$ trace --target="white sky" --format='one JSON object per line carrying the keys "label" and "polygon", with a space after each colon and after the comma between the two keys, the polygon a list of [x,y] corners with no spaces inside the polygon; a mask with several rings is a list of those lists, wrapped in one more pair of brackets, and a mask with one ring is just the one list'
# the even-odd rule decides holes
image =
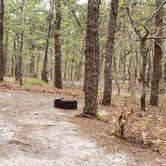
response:
{"label": "white sky", "polygon": [[79,0],[78,3],[82,4],[83,3],[87,3],[89,1],[87,0]]}
{"label": "white sky", "polygon": [[[43,5],[41,6],[45,6],[48,10],[49,9],[48,5],[49,6],[48,0],[43,0],[41,4]],[[80,4],[87,3],[89,1],[87,0],[78,0],[79,5]]]}
{"label": "white sky", "polygon": [[[80,4],[87,3],[89,1],[87,0],[78,0],[79,5]],[[110,2],[110,0],[107,0],[107,2]]]}

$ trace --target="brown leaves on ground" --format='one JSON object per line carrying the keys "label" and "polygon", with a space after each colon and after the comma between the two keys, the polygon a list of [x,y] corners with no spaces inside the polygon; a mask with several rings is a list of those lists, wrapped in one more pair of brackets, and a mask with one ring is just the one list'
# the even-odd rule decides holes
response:
{"label": "brown leaves on ground", "polygon": [[80,90],[72,90],[67,88],[61,89],[57,89],[50,86],[51,87],[45,87],[35,86],[25,85],[21,86],[18,84],[11,84],[6,82],[4,83],[5,82],[0,82],[0,88],[2,89],[17,90],[24,91],[33,92],[31,93],[36,92],[48,94],[63,94],[74,97],[79,97],[80,99],[83,95],[83,92]]}
{"label": "brown leaves on ground", "polygon": [[154,152],[158,152],[161,156],[166,157],[166,112],[163,112],[159,110],[155,112],[153,108],[149,108],[147,113],[142,111],[141,110],[137,104],[132,104],[130,101],[129,97],[118,96],[115,96],[114,99],[112,106],[109,107],[99,106],[99,110],[106,110],[109,114],[110,115],[106,115],[107,123],[100,122],[96,120],[83,119],[79,119],[81,120],[75,118],[73,121],[77,123],[84,128],[91,134],[92,134],[92,132],[100,143],[102,139],[103,140],[103,144],[107,144],[106,146],[109,147],[109,143],[107,145],[108,140],[111,136],[121,137],[120,130],[119,116],[123,115],[123,121],[120,122],[124,124],[125,129],[123,134],[124,134],[123,138],[129,142],[135,143],[140,145],[144,147],[150,147]]}
{"label": "brown leaves on ground", "polygon": [[124,132],[124,138],[128,140],[129,141],[140,144],[144,146],[148,146],[152,148],[152,150],[159,152],[161,155],[166,157],[166,112],[162,112],[162,110],[154,111],[153,108],[149,108],[147,113],[140,110],[139,106],[131,103],[129,99],[127,102],[127,98],[122,97],[121,97],[116,98],[116,102],[114,107],[110,107],[110,113],[109,118],[110,126],[117,126],[112,130],[115,132],[119,131],[118,119],[120,115],[124,114],[127,118],[126,119],[125,125],[126,129]]}

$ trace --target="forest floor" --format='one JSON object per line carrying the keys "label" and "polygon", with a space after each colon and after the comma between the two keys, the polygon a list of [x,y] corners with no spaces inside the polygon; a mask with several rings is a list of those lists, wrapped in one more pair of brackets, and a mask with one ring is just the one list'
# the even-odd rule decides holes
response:
{"label": "forest floor", "polygon": [[[37,165],[41,166],[68,165],[90,165],[95,166],[100,165],[116,165],[114,166],[141,165],[164,166],[166,162],[166,127],[165,120],[166,122],[165,110],[161,110],[144,112],[140,111],[138,105],[132,105],[127,97],[121,96],[115,98],[112,107],[107,107],[99,106],[99,110],[100,116],[96,119],[80,118],[74,115],[80,113],[83,107],[83,93],[80,91],[75,91],[68,89],[60,90],[49,88],[43,88],[35,86],[21,86],[5,83],[0,83],[0,94],[1,98],[0,103],[0,166],[22,165],[32,166]],[[73,98],[79,100],[79,106],[77,111],[68,111],[57,109],[53,107],[53,100],[58,97]],[[125,112],[129,120],[125,123],[128,129],[125,134],[125,139],[118,138],[118,132],[119,128],[118,123],[118,117],[123,112]]]}

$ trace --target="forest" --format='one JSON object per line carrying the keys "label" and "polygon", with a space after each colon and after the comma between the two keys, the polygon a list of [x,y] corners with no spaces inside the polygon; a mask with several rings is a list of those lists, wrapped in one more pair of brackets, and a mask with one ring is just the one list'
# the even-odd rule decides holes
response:
{"label": "forest", "polygon": [[31,166],[40,165],[49,166],[86,165],[90,166],[107,165],[123,166],[134,165],[141,165],[164,166],[166,162],[166,65],[166,0],[161,0],[0,0],[0,166],[19,165]]}

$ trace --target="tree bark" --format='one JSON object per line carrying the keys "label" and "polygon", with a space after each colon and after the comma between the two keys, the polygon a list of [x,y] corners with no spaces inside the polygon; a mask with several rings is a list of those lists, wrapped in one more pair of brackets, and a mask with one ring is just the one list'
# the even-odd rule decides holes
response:
{"label": "tree bark", "polygon": [[50,78],[52,82],[53,78],[53,74],[54,72],[53,65],[53,57],[54,59],[53,49],[51,47],[50,52]]}
{"label": "tree bark", "polygon": [[30,73],[30,77],[35,77],[35,57],[34,52],[35,46],[32,39],[31,38],[30,45],[30,53],[31,55],[30,64],[29,73],[30,71],[29,75]]}
{"label": "tree bark", "polygon": [[15,36],[15,37],[17,41],[17,45],[14,41],[14,47],[15,51],[14,55],[15,53],[15,80],[20,82],[20,85],[22,85],[22,60],[23,44],[23,36],[24,36],[23,32],[20,34],[17,33]]}
{"label": "tree bark", "polygon": [[62,80],[61,65],[61,49],[60,38],[60,34],[61,18],[61,4],[60,0],[55,1],[57,2],[56,7],[56,13],[55,28],[55,33],[54,37],[55,45],[55,68],[54,83],[54,87],[61,89],[62,89]]}
{"label": "tree bark", "polygon": [[41,56],[40,49],[39,47],[37,51],[37,55],[36,68],[36,75],[38,79],[39,76],[39,72],[40,60]]}
{"label": "tree bark", "polygon": [[23,76],[22,72],[23,74],[22,68],[22,64],[23,50],[23,41],[24,37],[24,33],[22,30],[21,34],[21,38],[20,49],[19,64],[19,82],[21,86],[22,84],[22,74]]}
{"label": "tree bark", "polygon": [[[153,74],[152,79],[151,92],[150,101],[150,105],[154,106],[158,106],[158,99],[159,89],[159,85],[162,73],[162,67],[161,63],[162,57],[162,47],[161,49],[162,43],[162,39],[156,38],[158,39],[155,39],[154,47],[154,51],[153,66]],[[155,25],[158,32],[157,33],[156,31],[157,35],[156,37],[161,36],[163,23],[162,18],[162,8],[156,13],[155,20]],[[156,0],[156,7],[159,8],[162,4],[162,0]]]}
{"label": "tree bark", "polygon": [[98,22],[99,14],[100,0],[89,0],[88,3],[87,25],[86,30],[86,38],[85,57],[85,80],[86,84],[85,89],[85,105],[83,110],[83,114],[85,115],[95,116],[97,112],[98,102],[97,104],[98,90],[98,85],[99,65],[99,58],[100,60],[99,51],[99,41],[98,32],[99,20]]}
{"label": "tree bark", "polygon": [[165,61],[164,68],[164,82],[166,82],[166,63]]}
{"label": "tree bark", "polygon": [[64,68],[63,79],[66,80],[67,70],[68,65],[67,60],[65,60],[65,64]]}
{"label": "tree bark", "polygon": [[[17,74],[18,77],[17,78],[21,86],[22,84],[22,73],[23,75],[22,66],[23,51],[24,37],[24,28],[23,26],[19,34],[18,35],[18,42],[19,54],[18,61],[17,65],[18,65],[17,72],[18,76]],[[22,22],[23,25],[22,26],[24,25],[24,18],[23,13],[25,2],[24,0],[21,1],[20,12],[20,18]]]}
{"label": "tree bark", "polygon": [[148,69],[147,76],[147,87],[149,88],[150,87],[151,73],[151,53],[149,49],[148,65]]}
{"label": "tree bark", "polygon": [[126,78],[126,58],[127,60],[126,55],[123,60],[123,82],[125,82]]}
{"label": "tree bark", "polygon": [[146,44],[146,38],[142,38],[140,42],[140,49],[142,57],[142,61],[141,74],[142,91],[142,92],[140,100],[141,108],[141,109],[145,111],[146,109],[146,103],[147,87],[147,70],[148,54],[148,50]]}
{"label": "tree bark", "polygon": [[14,46],[15,54],[14,52],[15,56],[15,81],[19,81],[19,64],[18,66],[19,62],[19,57],[18,52],[19,54],[18,47],[19,49],[19,44],[18,44],[20,39],[19,38],[18,32],[16,32],[15,37]]}
{"label": "tree bark", "polygon": [[71,86],[72,88],[74,82],[73,75],[74,63],[74,59],[73,57],[70,63],[70,76]]}
{"label": "tree bark", "polygon": [[8,70],[8,66],[9,67],[7,63],[8,61],[8,41],[9,37],[8,34],[9,34],[6,30],[5,34],[5,38],[4,51],[4,75],[7,74]]}
{"label": "tree bark", "polygon": [[116,23],[118,11],[118,0],[112,0],[111,4],[110,17],[109,24],[109,28],[107,40],[106,49],[105,65],[104,74],[104,91],[102,103],[103,105],[107,105],[107,106],[111,104],[112,88],[112,65],[113,53],[114,41],[116,30]]}
{"label": "tree bark", "polygon": [[1,0],[0,5],[0,81],[3,81],[4,71],[4,56],[3,45],[4,31],[4,24],[3,26],[4,20],[3,22],[4,18],[4,0]]}
{"label": "tree bark", "polygon": [[[129,89],[128,89],[131,93],[131,98],[132,102],[135,102],[136,95],[135,90],[136,82],[135,71],[136,65],[134,64],[136,64],[135,60],[136,62],[136,57],[135,50],[136,52],[135,45],[135,35],[132,34],[132,25],[133,24],[129,25],[129,36],[130,42],[131,56],[129,60],[130,61],[129,68]],[[128,8],[130,12],[130,15],[132,15],[132,8],[133,2],[132,0],[128,0]]]}
{"label": "tree bark", "polygon": [[12,77],[14,75],[15,71],[15,65],[16,51],[16,40],[15,35],[13,41],[13,46],[12,59],[12,65],[11,69]]}

